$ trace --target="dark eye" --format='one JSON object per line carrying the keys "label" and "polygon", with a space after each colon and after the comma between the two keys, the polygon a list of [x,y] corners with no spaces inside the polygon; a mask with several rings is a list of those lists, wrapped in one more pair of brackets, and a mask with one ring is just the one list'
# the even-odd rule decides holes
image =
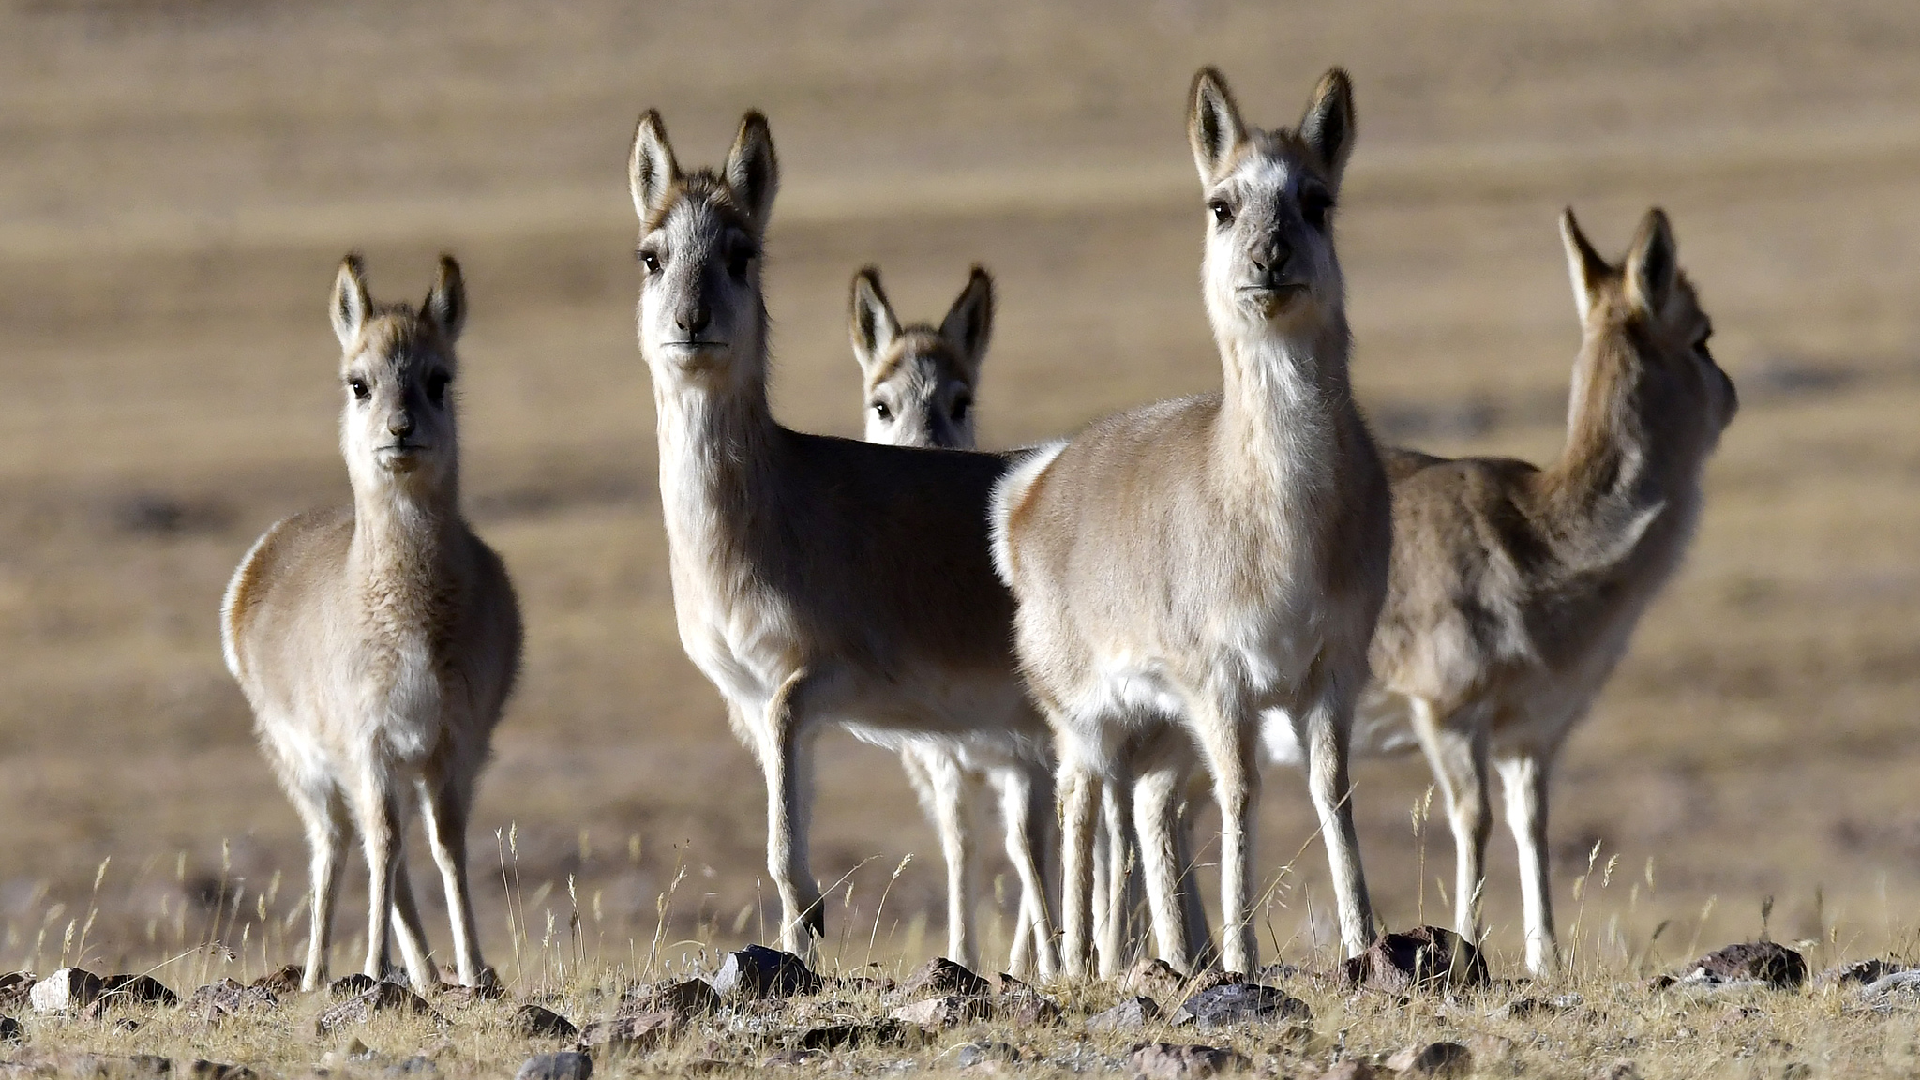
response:
{"label": "dark eye", "polygon": [[1312,188],[1302,192],[1300,196],[1300,209],[1303,218],[1310,227],[1320,231],[1325,230],[1333,203],[1331,196],[1326,192],[1317,188]]}
{"label": "dark eye", "polygon": [[870,408],[877,419],[885,422],[892,420],[892,411],[886,403],[878,401],[875,401],[870,404]]}
{"label": "dark eye", "polygon": [[951,413],[954,421],[961,422],[965,420],[970,410],[972,402],[970,397],[964,394],[957,397],[953,403]]}
{"label": "dark eye", "polygon": [[641,248],[636,253],[636,258],[646,272],[651,275],[659,272],[661,264],[657,253],[652,248]]}
{"label": "dark eye", "polygon": [[1208,207],[1216,223],[1223,226],[1231,224],[1234,219],[1233,209],[1226,201],[1217,199],[1209,202]]}
{"label": "dark eye", "polygon": [[451,376],[446,371],[435,371],[429,377],[426,384],[427,395],[431,403],[438,406],[443,403],[446,390],[451,380]]}
{"label": "dark eye", "polygon": [[368,383],[363,379],[355,377],[348,380],[348,386],[355,400],[364,401],[370,397],[370,389]]}
{"label": "dark eye", "polygon": [[753,244],[744,241],[733,244],[728,253],[727,269],[730,276],[737,280],[744,279],[751,261],[757,254],[757,250]]}

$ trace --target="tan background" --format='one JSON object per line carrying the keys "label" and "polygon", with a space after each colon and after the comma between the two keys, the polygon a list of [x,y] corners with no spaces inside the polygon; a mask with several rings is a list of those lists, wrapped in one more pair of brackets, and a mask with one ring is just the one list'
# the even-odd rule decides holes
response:
{"label": "tan background", "polygon": [[[50,967],[93,908],[89,963],[152,962],[218,928],[251,969],[289,959],[305,858],[293,816],[252,747],[247,710],[220,663],[214,613],[227,575],[252,538],[279,514],[345,496],[334,444],[335,347],[322,310],[334,263],[349,246],[367,249],[376,296],[417,298],[442,247],[464,259],[474,300],[461,377],[468,505],[515,572],[529,623],[528,664],[476,812],[480,916],[496,960],[569,918],[565,879],[575,875],[587,942],[614,960],[644,952],[677,865],[668,939],[755,936],[762,861],[762,784],[673,634],[655,482],[650,386],[632,339],[631,215],[621,171],[635,114],[660,107],[686,163],[714,162],[746,106],[770,113],[785,177],[768,247],[780,417],[799,428],[855,434],[859,401],[841,319],[849,274],[876,260],[905,316],[936,316],[977,259],[999,276],[1000,315],[981,408],[990,445],[1052,436],[1112,408],[1216,385],[1218,372],[1195,288],[1201,218],[1181,121],[1195,66],[1221,64],[1254,122],[1291,123],[1320,70],[1340,62],[1356,76],[1361,133],[1340,220],[1361,394],[1386,435],[1442,452],[1555,453],[1576,331],[1552,219],[1571,201],[1602,248],[1616,253],[1647,204],[1667,207],[1745,405],[1715,464],[1698,547],[1565,760],[1553,819],[1562,925],[1580,917],[1586,947],[1640,954],[1662,920],[1659,954],[1673,960],[1691,939],[1753,934],[1770,894],[1776,935],[1832,937],[1856,954],[1900,942],[1920,911],[1916,519],[1920,519],[1920,266],[1920,8],[1895,2],[1539,4],[835,3],[307,5],[215,0],[90,5],[0,2],[0,816],[0,963]],[[835,735],[825,741],[814,851],[823,883],[851,871],[853,910],[830,908],[833,947],[847,963],[936,947],[942,882],[932,835],[887,756]],[[1429,782],[1423,765],[1403,760],[1359,769],[1363,848],[1382,914],[1397,926],[1438,913],[1452,855],[1436,819],[1422,857],[1410,814]],[[1261,870],[1277,882],[1264,949],[1297,958],[1327,931],[1323,863],[1311,826],[1299,778],[1280,772],[1266,785]],[[1493,942],[1510,970],[1519,944],[1511,842],[1500,835],[1492,859]],[[1593,845],[1621,868],[1580,910],[1572,882]],[[502,884],[494,831],[517,825],[518,881]]]}

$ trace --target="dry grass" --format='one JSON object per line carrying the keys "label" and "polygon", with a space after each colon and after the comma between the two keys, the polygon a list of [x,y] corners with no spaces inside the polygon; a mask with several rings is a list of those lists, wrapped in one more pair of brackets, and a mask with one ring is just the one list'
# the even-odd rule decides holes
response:
{"label": "dry grass", "polygon": [[[1337,61],[1356,73],[1362,131],[1341,222],[1362,396],[1388,435],[1440,452],[1553,453],[1575,330],[1552,219],[1570,201],[1605,249],[1616,249],[1646,204],[1666,205],[1745,405],[1710,473],[1708,508],[1696,552],[1564,760],[1554,814],[1560,909],[1606,956],[1579,970],[1590,1019],[1555,1018],[1540,1067],[1693,1028],[1687,1047],[1729,1046],[1769,1023],[1795,1044],[1902,1069],[1907,1021],[1854,1017],[1816,995],[1719,1027],[1717,1006],[1610,996],[1659,926],[1658,956],[1756,933],[1769,896],[1773,933],[1853,957],[1899,949],[1920,908],[1920,749],[1907,735],[1919,702],[1920,312],[1920,11],[1891,1],[1636,6],[1342,3],[1284,12],[1205,0],[890,7],[860,3],[576,4],[534,15],[517,5],[10,2],[0,10],[0,315],[8,386],[0,410],[0,961],[44,970],[79,948],[96,968],[143,968],[214,936],[253,972],[293,955],[303,861],[296,823],[252,746],[245,707],[220,665],[213,612],[227,572],[276,515],[345,495],[333,442],[333,347],[321,311],[334,260],[361,245],[382,296],[420,292],[439,248],[462,256],[474,298],[462,388],[472,514],[515,571],[530,628],[527,669],[477,806],[476,848],[515,829],[505,885],[481,890],[487,948],[529,988],[550,983],[511,954],[567,937],[575,883],[590,971],[633,962],[679,872],[666,938],[723,945],[761,936],[762,786],[673,632],[654,479],[649,385],[631,341],[630,215],[619,172],[634,115],[660,106],[686,159],[711,160],[747,105],[770,112],[787,177],[769,242],[779,415],[804,429],[855,432],[857,379],[840,323],[849,273],[878,260],[905,315],[935,313],[977,259],[1000,277],[1001,312],[981,406],[990,445],[1048,437],[1119,406],[1213,386],[1219,376],[1194,286],[1199,226],[1179,113],[1192,68],[1220,63],[1253,118],[1289,122],[1318,70]],[[886,756],[834,735],[824,745],[814,855],[823,882],[849,875],[828,915],[833,935],[876,934],[875,960],[920,959],[942,940],[933,836]],[[1394,925],[1444,918],[1445,832],[1410,820],[1430,781],[1418,761],[1359,768],[1361,837],[1380,912]],[[1279,773],[1266,785],[1260,862],[1274,881],[1262,952],[1297,961],[1327,941],[1322,863],[1300,783]],[[1496,972],[1518,970],[1511,844],[1498,839],[1489,890]],[[1594,846],[1618,868],[1604,900],[1580,912],[1571,883]],[[1435,1024],[1425,1006],[1365,1021],[1369,1050]],[[321,1050],[307,1039],[272,1059],[290,1068]],[[1648,1055],[1642,1068],[1686,1071],[1677,1056]],[[550,985],[583,993],[571,967]]]}

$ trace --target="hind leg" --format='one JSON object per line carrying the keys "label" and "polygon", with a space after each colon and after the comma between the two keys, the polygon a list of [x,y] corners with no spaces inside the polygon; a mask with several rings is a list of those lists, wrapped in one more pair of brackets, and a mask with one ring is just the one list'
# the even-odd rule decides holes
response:
{"label": "hind leg", "polygon": [[321,782],[311,785],[288,784],[288,793],[306,831],[310,854],[310,930],[306,964],[302,979],[302,989],[309,992],[317,989],[327,977],[333,914],[339,895],[342,865],[352,833],[352,826],[346,805],[338,790],[329,783]]}

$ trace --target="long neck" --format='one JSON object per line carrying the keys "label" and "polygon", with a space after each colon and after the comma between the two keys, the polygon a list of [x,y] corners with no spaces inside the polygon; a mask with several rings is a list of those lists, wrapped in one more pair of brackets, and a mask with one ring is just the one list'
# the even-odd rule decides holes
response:
{"label": "long neck", "polygon": [[1570,396],[1567,443],[1559,459],[1541,474],[1542,512],[1564,547],[1564,557],[1577,568],[1607,570],[1653,555],[1665,563],[1670,550],[1689,533],[1698,504],[1699,464],[1682,447],[1665,445],[1637,395],[1633,375],[1638,363],[1630,343],[1614,335],[1596,335],[1584,344]]}
{"label": "long neck", "polygon": [[354,477],[355,515],[351,557],[370,594],[383,605],[418,594],[444,591],[455,561],[457,541],[464,527],[459,513],[457,471],[450,465],[447,472],[430,483],[410,483],[408,477]]}
{"label": "long neck", "polygon": [[1301,493],[1302,483],[1315,489],[1337,473],[1341,442],[1358,418],[1348,379],[1350,336],[1344,313],[1337,308],[1323,318],[1289,333],[1268,329],[1242,334],[1217,333],[1224,369],[1221,422],[1216,432],[1216,454],[1241,466],[1226,473],[1255,489],[1282,496]]}
{"label": "long neck", "polygon": [[675,367],[671,360],[652,357],[661,492],[671,550],[690,544],[696,548],[720,541],[739,524],[743,502],[770,463],[779,430],[771,414],[766,381],[765,321],[763,312],[760,334],[746,355],[730,357],[721,364],[689,372]]}

